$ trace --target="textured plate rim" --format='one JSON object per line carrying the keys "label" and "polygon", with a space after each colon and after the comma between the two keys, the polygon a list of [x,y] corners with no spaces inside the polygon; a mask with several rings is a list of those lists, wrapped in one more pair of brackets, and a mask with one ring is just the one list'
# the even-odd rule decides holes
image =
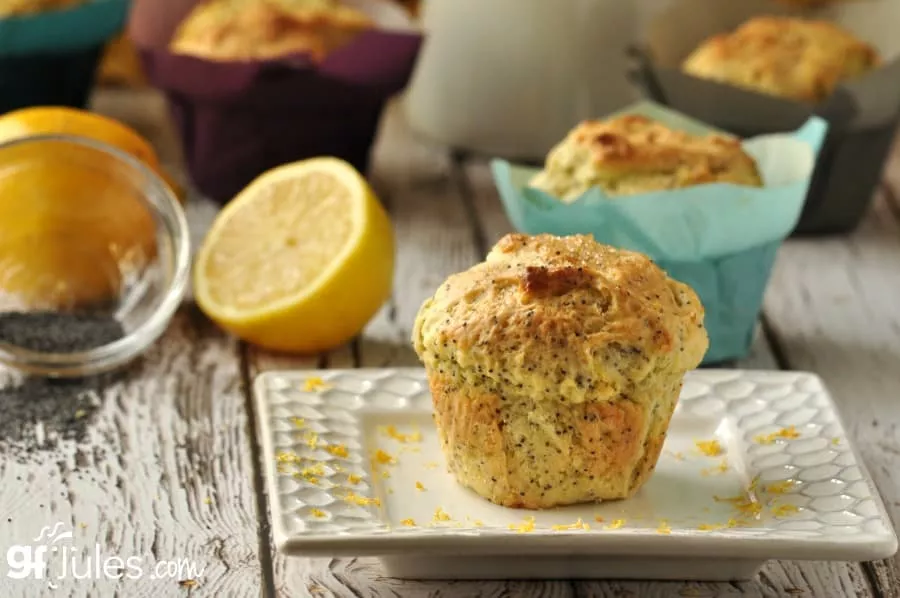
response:
{"label": "textured plate rim", "polygon": [[287,555],[306,557],[353,557],[388,556],[416,551],[424,555],[448,555],[463,550],[467,553],[498,556],[579,554],[597,556],[607,555],[664,557],[673,555],[695,557],[718,558],[859,561],[889,558],[898,552],[898,539],[879,492],[852,439],[846,435],[846,426],[827,387],[817,374],[803,371],[722,369],[689,371],[688,377],[713,373],[721,375],[809,376],[818,382],[827,406],[842,429],[841,443],[845,443],[871,492],[871,496],[886,531],[882,533],[866,532],[839,539],[820,537],[788,537],[761,527],[760,535],[740,534],[726,530],[700,532],[673,527],[670,535],[661,535],[651,530],[628,529],[606,530],[601,534],[585,534],[579,531],[541,532],[516,535],[517,541],[510,547],[510,533],[449,529],[445,533],[421,532],[303,536],[293,536],[283,528],[281,508],[277,500],[278,491],[275,461],[274,433],[270,425],[266,381],[282,376],[322,377],[351,372],[357,375],[386,375],[392,372],[422,375],[423,369],[415,367],[393,368],[287,369],[262,372],[253,379],[253,390],[261,452],[260,456],[265,462],[266,491],[274,543],[277,550]]}

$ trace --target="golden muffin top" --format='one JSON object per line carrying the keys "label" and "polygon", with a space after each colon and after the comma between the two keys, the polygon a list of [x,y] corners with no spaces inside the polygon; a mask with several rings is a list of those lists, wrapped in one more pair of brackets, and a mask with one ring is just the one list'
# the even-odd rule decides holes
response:
{"label": "golden muffin top", "polygon": [[591,235],[566,236],[509,234],[497,242],[483,263],[450,277],[421,308],[414,325],[413,346],[427,367],[509,397],[523,395],[572,401],[607,400],[630,396],[638,385],[653,383],[653,375],[681,373],[698,366],[709,345],[703,322],[704,309],[693,289],[670,278],[645,255],[598,244]]}
{"label": "golden muffin top", "polygon": [[550,151],[543,171],[533,178],[529,184],[565,201],[572,201],[594,186],[599,186],[608,196],[622,196],[716,182],[724,182],[757,187],[762,184],[754,159],[744,151],[738,139],[719,135],[697,136],[671,129],[663,124],[640,115],[623,115],[611,119],[582,122],[559,144]]}
{"label": "golden muffin top", "polygon": [[337,0],[210,0],[196,6],[182,22],[170,43],[172,53],[184,54],[212,60],[253,60],[270,59],[297,53],[309,53],[314,60],[321,60],[329,53],[351,41],[359,33],[375,26],[368,16],[352,8],[344,6]]}
{"label": "golden muffin top", "polygon": [[17,15],[32,14],[54,10],[58,10],[84,4],[87,0],[0,0],[0,17],[5,17]]}
{"label": "golden muffin top", "polygon": [[808,102],[818,102],[828,97],[842,81],[861,75],[880,65],[880,57],[875,49],[833,23],[823,21],[771,16],[750,19],[733,32],[713,36],[701,44],[683,63],[684,71],[695,76],[730,84],[770,95]]}

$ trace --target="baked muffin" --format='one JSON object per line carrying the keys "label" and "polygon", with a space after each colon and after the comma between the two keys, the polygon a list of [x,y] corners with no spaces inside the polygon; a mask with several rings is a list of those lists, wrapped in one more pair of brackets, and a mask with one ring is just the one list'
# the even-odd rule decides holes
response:
{"label": "baked muffin", "polygon": [[842,81],[862,75],[881,64],[877,50],[831,22],[784,17],[764,16],[749,20],[733,32],[714,36],[702,43],[683,63],[683,71],[694,76],[725,83],[770,95],[806,102],[819,102],[828,97]]}
{"label": "baked muffin", "polygon": [[658,460],[685,373],[699,364],[708,347],[703,308],[692,288],[671,279],[644,255],[597,244],[591,236],[510,235],[498,241],[484,262],[451,277],[421,307],[414,326],[413,344],[427,371],[441,445],[450,469],[460,483],[493,502],[504,506],[534,509],[629,497],[648,479]]}
{"label": "baked muffin", "polygon": [[549,152],[544,169],[531,180],[529,185],[567,202],[572,202],[592,187],[598,186],[609,196],[615,197],[717,182],[758,187],[763,185],[754,159],[744,151],[739,140],[721,135],[696,136],[671,129],[642,115],[624,115],[607,120],[582,122],[559,144]]}
{"label": "baked muffin", "polygon": [[0,17],[5,17],[18,15],[33,14],[55,10],[60,10],[84,4],[87,0],[0,0]]}
{"label": "baked muffin", "polygon": [[296,53],[308,53],[315,60],[321,60],[331,52],[353,40],[360,33],[374,26],[370,18],[359,11],[342,5],[336,0],[211,0],[196,6],[180,25],[170,43],[170,52],[221,61],[274,59]]}

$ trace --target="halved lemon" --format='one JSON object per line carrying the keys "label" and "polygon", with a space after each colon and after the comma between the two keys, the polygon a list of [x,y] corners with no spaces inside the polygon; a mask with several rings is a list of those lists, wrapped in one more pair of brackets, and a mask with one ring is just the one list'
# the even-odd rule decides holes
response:
{"label": "halved lemon", "polygon": [[350,164],[335,158],[321,157],[284,165],[264,173],[247,186],[219,214],[199,250],[194,270],[194,292],[198,305],[212,320],[242,339],[265,348],[286,352],[309,353],[333,349],[357,335],[390,295],[393,281],[394,239],[389,217],[365,180]]}

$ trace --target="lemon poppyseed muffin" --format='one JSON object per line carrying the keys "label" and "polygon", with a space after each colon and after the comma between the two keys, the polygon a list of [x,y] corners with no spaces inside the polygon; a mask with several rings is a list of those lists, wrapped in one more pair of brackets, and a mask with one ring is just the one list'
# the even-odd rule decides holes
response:
{"label": "lemon poppyseed muffin", "polygon": [[421,307],[414,326],[413,344],[428,373],[442,450],[458,482],[497,504],[534,509],[629,497],[641,487],[656,465],[685,373],[699,364],[708,346],[701,303],[691,288],[670,278],[645,255],[600,245],[589,236],[511,235],[502,238],[482,263],[451,277]]}

